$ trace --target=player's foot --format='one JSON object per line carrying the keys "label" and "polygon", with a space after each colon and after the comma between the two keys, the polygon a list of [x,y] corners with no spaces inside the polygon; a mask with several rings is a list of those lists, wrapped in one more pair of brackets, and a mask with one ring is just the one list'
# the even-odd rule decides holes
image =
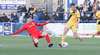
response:
{"label": "player's foot", "polygon": [[35,47],[38,47],[38,44],[34,44]]}
{"label": "player's foot", "polygon": [[61,42],[60,44],[59,42],[59,46],[62,48]]}
{"label": "player's foot", "polygon": [[51,42],[48,46],[48,47],[52,47],[53,45]]}
{"label": "player's foot", "polygon": [[34,47],[39,47],[37,46],[36,46]]}
{"label": "player's foot", "polygon": [[96,35],[92,35],[92,38],[96,37],[94,36]]}
{"label": "player's foot", "polygon": [[79,38],[80,42],[83,42],[83,38]]}

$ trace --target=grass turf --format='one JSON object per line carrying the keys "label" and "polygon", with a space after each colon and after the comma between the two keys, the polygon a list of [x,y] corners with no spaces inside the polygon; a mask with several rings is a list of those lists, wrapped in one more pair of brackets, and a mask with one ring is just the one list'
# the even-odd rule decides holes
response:
{"label": "grass turf", "polygon": [[54,46],[52,48],[48,48],[45,38],[40,39],[39,47],[37,48],[34,47],[33,44],[31,37],[16,36],[0,36],[0,55],[99,55],[100,53],[100,39],[94,39],[88,38],[84,38],[84,42],[80,42],[80,41],[73,38],[68,38],[65,40],[69,43],[69,47],[67,48],[61,48],[58,46],[58,42],[59,43],[61,39],[56,37],[52,37],[51,40],[53,44],[54,42]]}

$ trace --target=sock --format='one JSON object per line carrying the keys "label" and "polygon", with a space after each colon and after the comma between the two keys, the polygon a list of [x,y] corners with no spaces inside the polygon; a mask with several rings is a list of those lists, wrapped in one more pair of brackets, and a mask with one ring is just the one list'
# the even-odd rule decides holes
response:
{"label": "sock", "polygon": [[66,38],[66,35],[62,35],[61,39],[62,39],[61,43],[65,43],[64,42]]}
{"label": "sock", "polygon": [[38,43],[35,43],[34,39],[32,37],[33,41],[35,47],[38,47]]}
{"label": "sock", "polygon": [[36,43],[33,44],[35,45],[33,46],[38,47]]}
{"label": "sock", "polygon": [[51,41],[50,40],[49,35],[46,35],[45,37],[48,44],[50,44]]}

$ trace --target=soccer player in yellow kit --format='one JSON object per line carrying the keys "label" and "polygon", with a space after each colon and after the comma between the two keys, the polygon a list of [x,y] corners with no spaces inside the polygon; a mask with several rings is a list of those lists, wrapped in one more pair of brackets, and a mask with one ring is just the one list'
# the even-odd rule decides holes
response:
{"label": "soccer player in yellow kit", "polygon": [[62,39],[60,44],[58,45],[61,47],[62,47],[62,43],[64,43],[64,40],[65,42],[67,32],[71,29],[73,33],[75,39],[80,39],[78,40],[83,41],[83,39],[78,37],[77,32],[78,25],[80,21],[80,13],[76,8],[75,4],[73,3],[72,2],[70,10],[67,12],[65,12],[70,14],[70,16],[67,23],[66,24],[64,30],[64,32],[61,38]]}
{"label": "soccer player in yellow kit", "polygon": [[100,10],[96,12],[96,18],[94,19],[97,19],[97,32],[93,34],[92,38],[93,38],[97,35],[100,35]]}

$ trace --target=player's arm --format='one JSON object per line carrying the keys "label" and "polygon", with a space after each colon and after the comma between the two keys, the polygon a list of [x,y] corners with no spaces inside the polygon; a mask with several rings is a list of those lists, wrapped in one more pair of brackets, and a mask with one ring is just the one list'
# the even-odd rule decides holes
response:
{"label": "player's arm", "polygon": [[68,14],[71,12],[69,11],[68,11],[64,13],[65,17],[67,13]]}
{"label": "player's arm", "polygon": [[78,21],[76,26],[77,26],[78,29],[78,25],[80,22],[80,13],[81,12],[77,11],[77,15]]}
{"label": "player's arm", "polygon": [[76,25],[77,29],[80,22],[80,18],[78,18],[78,23]]}
{"label": "player's arm", "polygon": [[80,16],[78,19],[78,25],[80,22]]}
{"label": "player's arm", "polygon": [[13,33],[9,34],[10,35],[14,35],[19,33],[25,30],[25,29],[24,25],[21,29]]}
{"label": "player's arm", "polygon": [[49,23],[51,20],[49,20],[45,23],[38,24],[38,26],[43,26]]}
{"label": "player's arm", "polygon": [[70,13],[70,11],[68,11],[65,13]]}

